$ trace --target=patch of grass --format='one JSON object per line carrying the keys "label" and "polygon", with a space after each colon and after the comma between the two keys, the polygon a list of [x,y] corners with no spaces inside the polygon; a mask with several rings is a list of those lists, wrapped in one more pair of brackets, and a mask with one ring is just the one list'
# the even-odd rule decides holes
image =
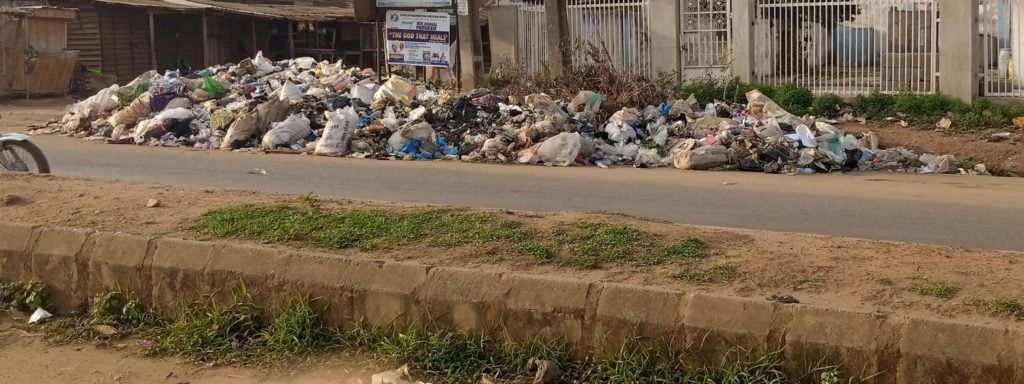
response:
{"label": "patch of grass", "polygon": [[730,282],[736,279],[740,274],[738,268],[734,265],[726,263],[722,263],[709,268],[699,268],[692,266],[684,266],[677,272],[670,276],[674,279],[699,284],[717,283]]}
{"label": "patch of grass", "polygon": [[839,95],[832,93],[827,93],[815,97],[813,101],[809,112],[817,116],[830,117],[838,116],[844,104],[843,100]]}
{"label": "patch of grass", "polygon": [[13,282],[4,284],[0,284],[0,310],[5,309],[13,309],[21,311],[31,311],[37,308],[48,308],[49,290],[47,286],[43,283],[38,281],[31,281],[29,282]]}
{"label": "patch of grass", "polygon": [[236,294],[235,303],[228,305],[224,305],[211,298],[181,305],[179,314],[170,321],[165,328],[157,329],[154,333],[155,343],[153,351],[182,357],[194,361],[208,363],[233,362],[244,362],[254,355],[254,340],[261,335],[261,309],[253,303],[250,296],[244,290]]}
{"label": "patch of grass", "polygon": [[922,295],[934,297],[946,300],[953,298],[958,291],[958,288],[950,284],[942,282],[930,282],[916,287],[914,291]]}
{"label": "patch of grass", "polygon": [[364,209],[342,210],[327,210],[283,204],[271,205],[246,205],[224,208],[209,212],[200,219],[198,228],[218,236],[257,238],[276,242],[303,241],[330,248],[358,248],[364,250],[397,247],[421,241],[436,247],[453,247],[476,242],[493,241],[517,241],[527,239],[531,233],[521,222],[502,218],[494,214],[479,212],[466,212],[448,209],[428,209],[402,213]]}
{"label": "patch of grass", "polygon": [[703,240],[693,237],[689,237],[675,243],[664,247],[658,252],[662,259],[667,260],[694,259],[704,259],[707,255],[707,245]]}
{"label": "patch of grass", "polygon": [[532,259],[538,263],[546,263],[552,261],[555,255],[555,251],[553,247],[547,244],[540,242],[531,241],[529,242],[522,243],[517,246],[520,251],[532,257]]}
{"label": "patch of grass", "polygon": [[[572,360],[573,351],[563,344],[537,339],[523,342],[509,337],[494,339],[463,332],[414,328],[400,329],[387,326],[368,326],[359,322],[344,330],[326,327],[309,297],[296,297],[267,325],[262,320],[262,309],[254,304],[242,286],[232,305],[222,305],[211,299],[204,299],[182,306],[182,312],[170,321],[145,322],[145,335],[153,337],[150,353],[178,355],[198,362],[252,364],[279,363],[294,357],[334,348],[354,350],[399,364],[407,364],[421,376],[430,377],[434,382],[446,384],[476,382],[482,373],[493,376],[501,382],[521,382],[530,378],[528,363],[532,358],[551,361],[563,370],[558,382],[603,383],[681,383],[685,384],[726,383],[797,383],[808,378],[830,384],[840,382],[836,370],[815,369],[797,379],[784,373],[781,353],[731,353],[719,364],[697,366],[689,364],[682,353],[663,344],[635,341],[627,344],[617,353],[600,359]],[[123,312],[131,296],[119,292],[97,296],[87,316],[60,318],[50,324],[61,324],[81,330],[86,328],[81,321],[90,318],[123,321],[117,307]]]}
{"label": "patch of grass", "polygon": [[1014,299],[1004,297],[1000,297],[992,300],[989,304],[990,308],[997,314],[1006,315],[1018,319],[1024,319],[1024,306],[1018,301]]}
{"label": "patch of grass", "polygon": [[785,109],[794,115],[801,116],[809,113],[813,105],[815,98],[814,94],[810,89],[794,84],[786,84],[775,88],[773,100]]}
{"label": "patch of grass", "polygon": [[652,247],[656,240],[654,236],[634,226],[628,225],[593,222],[579,222],[573,228],[560,234],[560,243],[566,244],[572,256],[568,263],[577,268],[583,269],[598,268],[607,263],[619,263],[639,260],[652,251]]}

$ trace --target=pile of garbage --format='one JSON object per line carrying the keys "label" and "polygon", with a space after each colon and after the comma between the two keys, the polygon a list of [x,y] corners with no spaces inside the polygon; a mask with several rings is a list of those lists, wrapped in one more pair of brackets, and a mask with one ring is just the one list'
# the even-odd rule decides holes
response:
{"label": "pile of garbage", "polygon": [[599,121],[606,95],[584,90],[570,100],[556,100],[543,93],[521,97],[487,89],[458,94],[392,74],[385,82],[372,69],[346,68],[340,63],[320,62],[308,57],[273,62],[259,54],[235,64],[219,65],[193,73],[149,71],[123,86],[113,85],[69,107],[62,119],[41,130],[115,143],[236,150],[297,152],[317,155],[414,160],[445,159],[484,162],[510,162],[564,166],[576,165],[658,167],[701,170],[728,169],[773,173],[806,173],[859,170],[897,170],[928,173],[985,173],[985,169],[958,170],[954,157],[919,154],[904,148],[879,148],[876,134],[852,135],[824,121],[794,116],[757,90],[747,93],[748,104],[715,102],[702,106],[694,99],[666,99],[663,104],[616,110],[606,121]]}

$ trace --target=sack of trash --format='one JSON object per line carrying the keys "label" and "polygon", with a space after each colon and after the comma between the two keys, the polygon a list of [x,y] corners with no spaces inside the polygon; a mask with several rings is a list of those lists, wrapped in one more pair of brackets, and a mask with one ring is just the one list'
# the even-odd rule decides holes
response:
{"label": "sack of trash", "polygon": [[687,151],[682,151],[674,156],[673,163],[676,168],[686,170],[707,170],[725,165],[730,162],[729,151],[726,147],[719,145],[713,145],[698,148]]}
{"label": "sack of trash", "polygon": [[545,164],[557,166],[568,166],[574,164],[577,156],[581,148],[581,136],[577,133],[563,132],[541,143],[536,153],[537,160]]}
{"label": "sack of trash", "polygon": [[261,143],[261,149],[266,150],[272,150],[282,147],[289,148],[303,139],[313,134],[310,128],[310,120],[301,115],[292,115],[282,122],[272,124],[272,128],[265,134]]}
{"label": "sack of trash", "polygon": [[317,143],[314,152],[317,155],[341,156],[347,153],[350,140],[358,124],[358,117],[352,107],[346,107],[346,108],[326,113],[327,123],[320,139]]}

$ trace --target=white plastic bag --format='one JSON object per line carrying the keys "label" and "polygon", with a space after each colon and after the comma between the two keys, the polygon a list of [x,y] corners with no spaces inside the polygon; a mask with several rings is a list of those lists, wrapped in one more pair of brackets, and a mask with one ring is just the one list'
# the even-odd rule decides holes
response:
{"label": "white plastic bag", "polygon": [[284,84],[281,90],[280,95],[280,100],[285,101],[290,101],[294,102],[302,99],[304,95],[300,88],[289,80],[287,80]]}
{"label": "white plastic bag", "polygon": [[801,124],[795,128],[796,134],[800,142],[802,147],[809,148],[817,148],[817,142],[814,136],[809,127]]}
{"label": "white plastic bag", "polygon": [[272,124],[272,128],[265,134],[261,143],[261,149],[266,150],[271,150],[280,147],[287,147],[312,134],[310,127],[310,121],[305,117],[298,114],[290,116],[282,122]]}
{"label": "white plastic bag", "polygon": [[401,101],[403,100],[408,101],[414,99],[416,95],[416,86],[405,78],[393,74],[386,83],[377,90],[373,100],[374,104],[384,104],[389,101]]}
{"label": "white plastic bag", "polygon": [[265,58],[262,51],[258,51],[253,60],[252,61],[258,72],[257,72],[256,76],[258,77],[269,74],[275,71],[274,65],[270,60]]}
{"label": "white plastic bag", "polygon": [[309,70],[313,68],[317,63],[316,59],[309,57],[300,57],[292,60],[292,64],[296,67],[303,70]]}
{"label": "white plastic bag", "polygon": [[350,106],[343,109],[325,112],[328,121],[325,127],[321,138],[316,144],[314,154],[318,155],[339,156],[344,155],[348,152],[348,148],[351,137],[358,125],[358,117],[353,108]]}
{"label": "white plastic bag", "polygon": [[609,140],[616,142],[624,142],[630,139],[636,138],[636,131],[630,124],[639,119],[639,111],[632,108],[625,108],[612,115],[605,127],[605,131],[608,135]]}
{"label": "white plastic bag", "polygon": [[373,104],[374,96],[374,92],[370,88],[365,85],[359,85],[354,87],[353,87],[351,92],[352,98],[358,99],[367,105]]}
{"label": "white plastic bag", "polygon": [[544,141],[537,150],[536,156],[538,160],[546,164],[558,166],[568,166],[573,164],[581,149],[581,136],[577,133],[563,132]]}

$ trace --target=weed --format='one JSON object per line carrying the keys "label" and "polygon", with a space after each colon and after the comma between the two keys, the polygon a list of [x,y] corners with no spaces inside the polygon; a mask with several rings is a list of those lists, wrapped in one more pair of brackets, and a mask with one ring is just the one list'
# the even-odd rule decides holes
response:
{"label": "weed", "polygon": [[308,354],[328,345],[332,337],[332,331],[325,327],[321,317],[311,306],[312,301],[307,297],[298,297],[291,300],[288,306],[283,309],[271,325],[260,334],[259,345],[264,348],[266,353],[289,356]]}
{"label": "weed", "polygon": [[88,319],[91,324],[100,324],[114,326],[122,333],[126,334],[141,328],[155,326],[162,321],[159,314],[143,305],[132,295],[118,290],[94,296]]}
{"label": "weed", "polygon": [[531,241],[517,245],[520,251],[530,256],[538,263],[546,263],[551,261],[555,255],[554,249],[550,245],[539,242]]}
{"label": "weed", "polygon": [[672,260],[689,259],[704,259],[707,255],[707,245],[703,240],[693,237],[688,238],[662,248],[658,253],[666,261]]}
{"label": "weed", "polygon": [[999,314],[1010,316],[1019,319],[1024,319],[1024,306],[1017,300],[1004,297],[1000,297],[992,300],[989,305],[993,311]]}
{"label": "weed", "polygon": [[310,209],[319,209],[321,206],[320,200],[311,192],[298,195],[296,199],[297,203],[301,206],[306,207]]}
{"label": "weed", "polygon": [[572,230],[562,233],[560,237],[563,243],[566,244],[572,255],[571,265],[581,269],[597,268],[607,263],[616,263],[629,261],[636,256],[648,253],[654,241],[654,237],[634,226],[591,222],[581,222],[576,224]]}
{"label": "weed", "polygon": [[809,113],[814,103],[815,97],[810,89],[793,84],[787,84],[775,88],[773,100],[790,112],[798,116]]}
{"label": "weed", "polygon": [[526,239],[530,233],[520,222],[501,218],[494,214],[440,209],[419,210],[407,213],[399,213],[365,209],[343,210],[312,210],[290,205],[281,204],[268,206],[244,205],[219,209],[206,214],[200,220],[198,227],[215,235],[224,236],[258,238],[276,242],[291,241],[306,241],[321,246],[332,248],[358,248],[365,250],[395,247],[421,241],[440,247],[452,247],[476,242],[491,241],[512,241]]}
{"label": "weed", "polygon": [[44,308],[48,307],[49,290],[44,283],[37,281],[32,281],[28,282],[13,282],[5,284],[0,284],[0,309],[13,309],[23,311],[30,311],[39,308]]}
{"label": "weed", "polygon": [[245,361],[245,353],[252,353],[249,347],[253,345],[253,340],[260,335],[261,310],[252,302],[251,297],[243,290],[236,297],[235,302],[230,305],[223,305],[210,298],[181,305],[179,314],[164,328],[156,331],[156,351],[175,355],[199,362],[222,362]]}
{"label": "weed", "polygon": [[813,101],[809,112],[818,116],[831,117],[839,115],[842,108],[843,102],[841,97],[832,93],[827,93],[816,97]]}
{"label": "weed", "polygon": [[679,280],[697,284],[703,284],[729,282],[735,279],[739,276],[739,271],[737,267],[731,264],[723,263],[706,269],[702,269],[691,266],[684,266],[677,272],[671,275],[672,278]]}
{"label": "weed", "polygon": [[922,295],[934,297],[947,300],[953,298],[958,291],[958,288],[947,283],[941,282],[929,283],[916,287],[914,291]]}

